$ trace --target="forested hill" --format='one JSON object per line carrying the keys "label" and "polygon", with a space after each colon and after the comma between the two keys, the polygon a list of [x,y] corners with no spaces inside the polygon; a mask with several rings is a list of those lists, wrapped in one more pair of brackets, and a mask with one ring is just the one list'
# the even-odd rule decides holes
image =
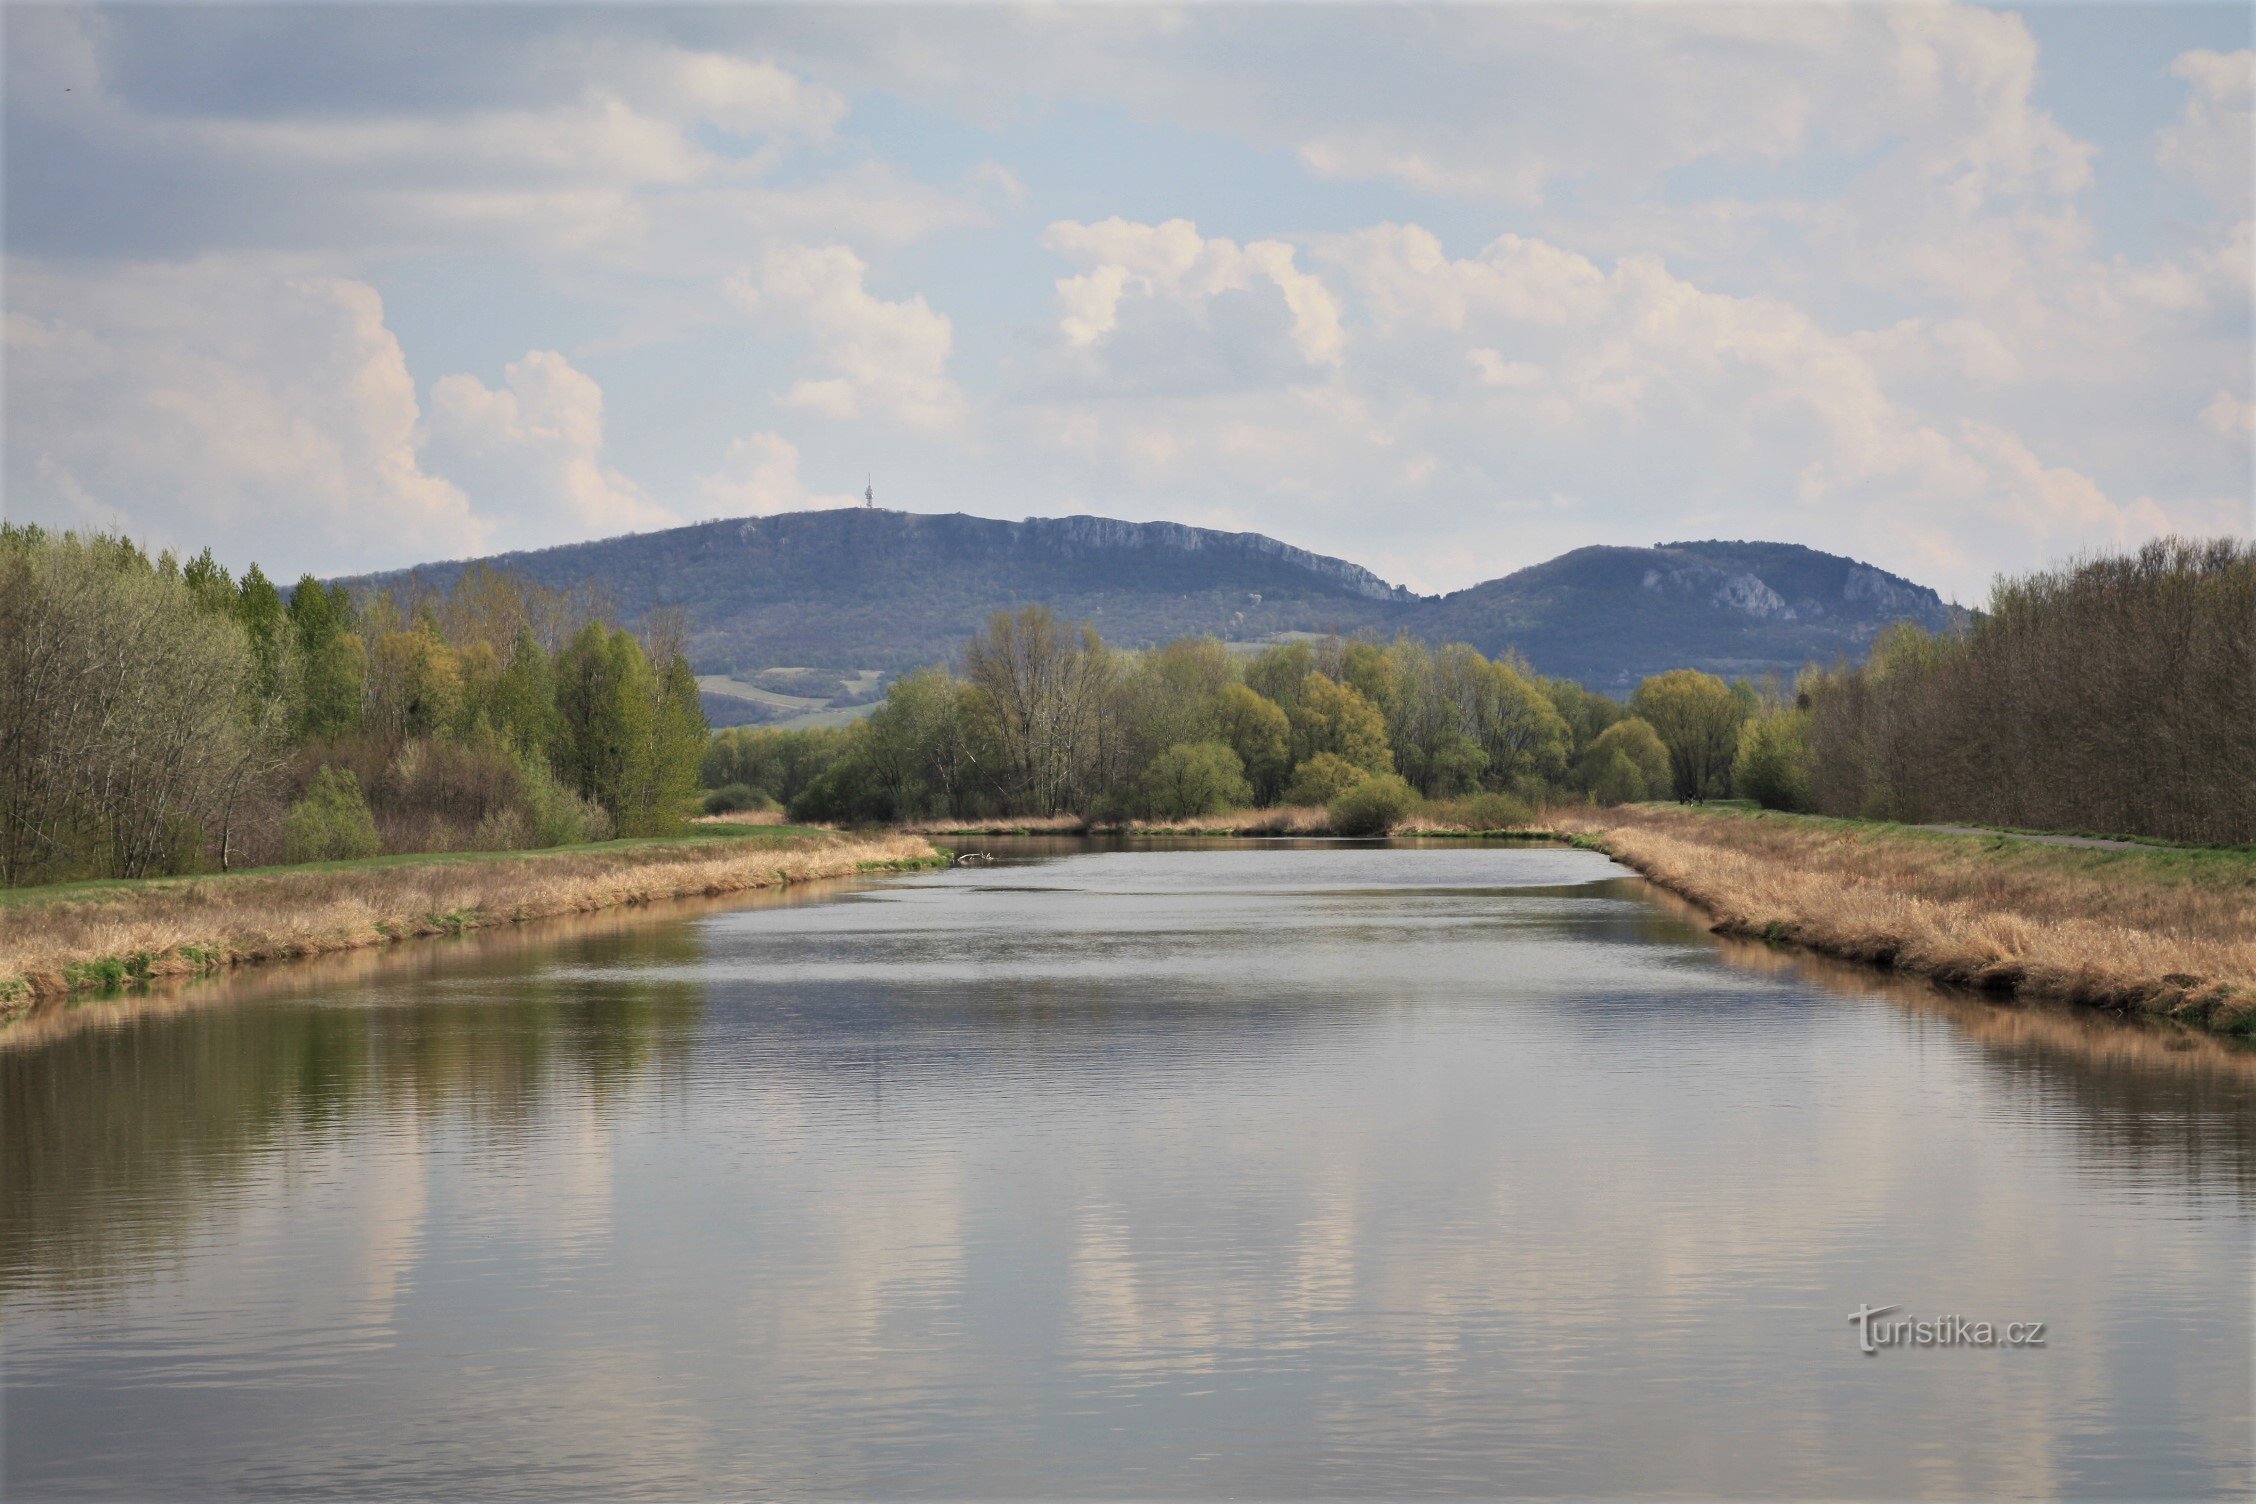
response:
{"label": "forested hill", "polygon": [[1547,675],[1573,678],[1604,692],[1621,694],[1649,674],[1689,665],[1728,678],[1792,673],[1805,663],[1857,659],[1887,625],[1906,619],[1934,631],[1950,625],[1953,612],[1933,590],[1846,557],[1781,543],[1705,541],[1662,545],[1654,548],[1589,547],[1414,607],[1405,624],[1418,635],[1436,641],[1468,641],[1491,655],[1515,646]]}
{"label": "forested hill", "polygon": [[[1886,623],[1906,617],[1939,628],[1948,614],[1935,592],[1849,559],[1785,544],[1700,542],[1651,548],[1591,547],[1445,597],[1418,597],[1355,565],[1252,534],[1079,516],[1016,522],[856,508],[721,521],[486,560],[557,587],[596,581],[630,622],[659,606],[681,607],[691,626],[691,652],[708,690],[743,698],[743,716],[714,705],[729,720],[832,708],[874,692],[878,675],[951,658],[992,611],[1040,601],[1128,648],[1201,632],[1245,642],[1278,632],[1377,631],[1470,642],[1491,655],[1515,647],[1543,671],[1618,693],[1654,670],[1690,665],[1737,676],[1860,654]],[[414,577],[444,589],[469,560],[347,582],[396,589]]]}
{"label": "forested hill", "polygon": [[[1283,630],[1348,630],[1385,623],[1416,597],[1351,563],[1306,552],[1258,534],[1086,517],[1011,521],[848,508],[724,521],[492,558],[489,562],[561,587],[592,579],[604,587],[629,621],[658,605],[677,605],[688,615],[699,669],[751,673],[779,665],[891,671],[949,659],[993,611],[1039,601],[1095,625],[1108,641],[1131,646],[1198,632],[1248,638]],[[396,587],[413,575],[443,589],[466,565],[455,561],[351,582]]]}

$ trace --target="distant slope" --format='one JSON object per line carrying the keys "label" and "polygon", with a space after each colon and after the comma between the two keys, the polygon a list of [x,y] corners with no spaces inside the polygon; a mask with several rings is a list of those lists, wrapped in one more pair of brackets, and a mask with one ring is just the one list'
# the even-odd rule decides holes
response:
{"label": "distant slope", "polygon": [[1851,559],[1791,544],[1707,541],[1663,545],[1655,548],[1588,547],[1418,606],[1407,624],[1422,638],[1469,641],[1490,654],[1514,647],[1545,672],[1618,695],[1650,673],[1691,665],[1727,677],[1757,677],[1772,670],[1788,676],[1806,662],[1860,657],[1885,626],[1906,618],[1934,631],[1948,626],[1952,612],[1933,590]]}
{"label": "distant slope", "polygon": [[[1849,559],[1789,544],[1700,542],[1650,548],[1591,547],[1445,597],[1418,597],[1355,565],[1252,534],[1086,517],[1006,521],[857,509],[724,521],[489,559],[557,587],[596,580],[631,622],[657,607],[679,606],[690,620],[692,653],[718,720],[768,719],[797,698],[843,707],[876,693],[873,675],[951,659],[992,612],[1040,601],[1129,648],[1197,632],[1245,642],[1283,631],[1406,631],[1435,642],[1465,640],[1492,654],[1516,648],[1542,670],[1618,694],[1649,672],[1689,665],[1737,677],[1860,653],[1887,623],[1906,617],[1939,629],[1949,612],[1933,591]],[[413,579],[445,589],[470,560],[351,580],[358,587],[398,588]]]}
{"label": "distant slope", "polygon": [[[488,561],[558,586],[593,578],[604,585],[630,620],[661,604],[680,606],[689,615],[700,671],[752,673],[776,665],[896,670],[950,658],[994,610],[1046,601],[1065,616],[1092,620],[1109,640],[1131,645],[1194,631],[1252,636],[1276,630],[1351,629],[1386,617],[1386,608],[1415,598],[1362,568],[1253,534],[1088,517],[1008,521],[848,508],[727,521],[497,557]],[[368,577],[355,583],[395,587],[414,575],[442,589],[466,567],[465,560]]]}

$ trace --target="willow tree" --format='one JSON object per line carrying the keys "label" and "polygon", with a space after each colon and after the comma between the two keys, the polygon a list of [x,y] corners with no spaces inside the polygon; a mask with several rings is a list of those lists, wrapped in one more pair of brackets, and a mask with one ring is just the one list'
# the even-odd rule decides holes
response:
{"label": "willow tree", "polygon": [[1731,770],[1738,751],[1739,728],[1747,715],[1747,707],[1723,680],[1697,670],[1681,669],[1646,678],[1631,696],[1630,711],[1650,724],[1668,749],[1674,792],[1680,800],[1723,796],[1729,791]]}

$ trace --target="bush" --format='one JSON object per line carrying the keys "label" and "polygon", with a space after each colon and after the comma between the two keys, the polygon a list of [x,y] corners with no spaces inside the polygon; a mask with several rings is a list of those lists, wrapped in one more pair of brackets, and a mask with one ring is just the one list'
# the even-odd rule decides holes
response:
{"label": "bush", "polygon": [[1419,806],[1419,797],[1409,784],[1396,774],[1370,776],[1335,797],[1329,804],[1330,825],[1334,833],[1349,836],[1384,836]]}
{"label": "bush", "polygon": [[714,815],[767,810],[774,806],[774,802],[765,791],[753,786],[739,782],[729,784],[708,793],[703,802],[703,813]]}
{"label": "bush", "polygon": [[502,851],[526,849],[534,845],[532,822],[524,810],[513,806],[491,812],[480,820],[470,839],[469,849],[484,851]]}
{"label": "bush", "polygon": [[1617,748],[1595,769],[1588,790],[1599,805],[1615,805],[1639,802],[1651,797],[1656,790],[1627,752]]}
{"label": "bush", "polygon": [[1317,754],[1299,765],[1285,794],[1285,802],[1298,805],[1327,805],[1372,775],[1362,768],[1335,754],[1326,752]]}
{"label": "bush", "polygon": [[1503,830],[1524,827],[1534,822],[1533,808],[1526,800],[1511,794],[1490,791],[1476,793],[1438,807],[1429,806],[1429,815],[1439,823],[1456,824],[1475,831]]}
{"label": "bush", "polygon": [[317,769],[305,795],[292,805],[284,820],[284,846],[287,861],[298,862],[350,859],[376,855],[381,847],[375,823],[353,773],[335,766]]}
{"label": "bush", "polygon": [[1250,804],[1254,795],[1240,758],[1232,748],[1218,741],[1174,745],[1155,757],[1141,780],[1142,803],[1147,812],[1155,818],[1174,819],[1197,817]]}
{"label": "bush", "polygon": [[1807,713],[1792,710],[1748,721],[1742,728],[1733,776],[1734,792],[1769,809],[1806,812],[1814,808]]}
{"label": "bush", "polygon": [[540,758],[527,757],[521,765],[521,801],[528,829],[524,841],[528,847],[549,847],[612,839],[615,830],[607,811],[562,785]]}

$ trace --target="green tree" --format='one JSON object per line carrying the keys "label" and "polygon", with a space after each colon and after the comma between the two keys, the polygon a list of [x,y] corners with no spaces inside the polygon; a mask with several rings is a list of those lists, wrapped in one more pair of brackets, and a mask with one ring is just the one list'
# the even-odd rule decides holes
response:
{"label": "green tree", "polygon": [[1809,740],[1809,715],[1804,711],[1786,710],[1748,720],[1741,728],[1737,755],[1733,770],[1733,787],[1740,797],[1752,799],[1766,808],[1805,812],[1814,808]]}
{"label": "green tree", "polygon": [[925,668],[900,677],[889,686],[885,702],[860,725],[858,762],[881,796],[880,818],[915,819],[941,814],[953,804],[962,774],[964,687],[942,668]]}
{"label": "green tree", "polygon": [[182,580],[195,602],[205,610],[238,617],[238,594],[229,571],[215,559],[210,549],[206,547],[183,567]]}
{"label": "green tree", "polygon": [[1235,752],[1254,791],[1254,798],[1265,804],[1277,800],[1291,771],[1291,724],[1285,712],[1272,701],[1245,684],[1225,685],[1216,700],[1214,717],[1219,736]]}
{"label": "green tree", "polygon": [[456,726],[465,693],[459,656],[427,619],[411,630],[389,631],[376,638],[371,651],[368,671],[370,710],[378,734],[392,742],[427,737]]}
{"label": "green tree", "polygon": [[378,831],[354,773],[342,767],[324,766],[316,770],[305,794],[291,806],[284,820],[284,848],[287,859],[294,862],[326,861],[373,856],[382,848]]}
{"label": "green tree", "polygon": [[[1667,794],[1673,787],[1673,776],[1668,749],[1650,723],[1633,716],[1613,722],[1592,741],[1577,765],[1581,787],[1596,794],[1599,780],[1616,754],[1625,757],[1636,776],[1636,793],[1600,801],[1607,803],[1634,802]],[[1614,785],[1617,792],[1625,786],[1617,779]]]}
{"label": "green tree", "polygon": [[1392,773],[1394,765],[1385,730],[1385,719],[1377,706],[1360,692],[1313,671],[1304,679],[1297,702],[1287,710],[1292,730],[1292,751],[1301,763],[1319,754],[1331,754],[1369,773]]}
{"label": "green tree", "polygon": [[1196,817],[1247,805],[1254,796],[1241,760],[1233,749],[1220,741],[1172,746],[1158,755],[1144,772],[1139,789],[1146,813],[1163,820]]}
{"label": "green tree", "polygon": [[528,624],[519,627],[508,661],[488,692],[488,715],[496,730],[522,755],[552,760],[557,756],[563,733],[554,661]]}
{"label": "green tree", "polygon": [[[1639,766],[1624,749],[1617,746],[1603,751],[1603,755],[1593,759],[1588,771],[1587,786],[1592,798],[1599,804],[1609,806],[1640,802],[1650,797],[1657,790],[1646,778]],[[1666,787],[1666,770],[1664,766],[1662,788]]]}
{"label": "green tree", "polygon": [[606,810],[620,836],[642,834],[659,817],[645,793],[651,787],[648,766],[655,730],[659,686],[642,649],[630,634],[591,620],[561,654],[557,667],[557,701],[562,729],[557,770],[571,788]]}
{"label": "green tree", "polygon": [[303,576],[292,592],[287,612],[289,632],[299,667],[290,719],[292,733],[299,739],[339,736],[360,724],[365,687],[366,655],[362,640],[351,631],[350,601],[345,586],[326,587],[309,575]]}
{"label": "green tree", "polygon": [[1731,766],[1737,756],[1739,728],[1746,715],[1745,704],[1724,681],[1697,670],[1674,670],[1644,680],[1630,699],[1630,711],[1651,725],[1669,752],[1673,790],[1678,799],[1693,800],[1722,796],[1729,791]]}
{"label": "green tree", "polygon": [[236,616],[243,625],[252,655],[254,692],[262,698],[274,698],[281,692],[286,650],[286,610],[279,592],[256,563],[251,565],[237,585]]}
{"label": "green tree", "polygon": [[1372,775],[1367,770],[1333,753],[1321,752],[1298,765],[1284,796],[1286,802],[1293,805],[1328,805],[1337,797]]}
{"label": "green tree", "polygon": [[657,675],[657,697],[652,720],[652,740],[641,769],[646,783],[640,794],[646,813],[633,833],[662,833],[678,829],[694,801],[699,763],[712,734],[692,668],[686,657],[677,650],[666,657]]}
{"label": "green tree", "polygon": [[1297,703],[1308,675],[1316,670],[1315,654],[1305,642],[1290,642],[1269,647],[1253,658],[1245,667],[1244,680],[1246,685],[1290,714]]}

